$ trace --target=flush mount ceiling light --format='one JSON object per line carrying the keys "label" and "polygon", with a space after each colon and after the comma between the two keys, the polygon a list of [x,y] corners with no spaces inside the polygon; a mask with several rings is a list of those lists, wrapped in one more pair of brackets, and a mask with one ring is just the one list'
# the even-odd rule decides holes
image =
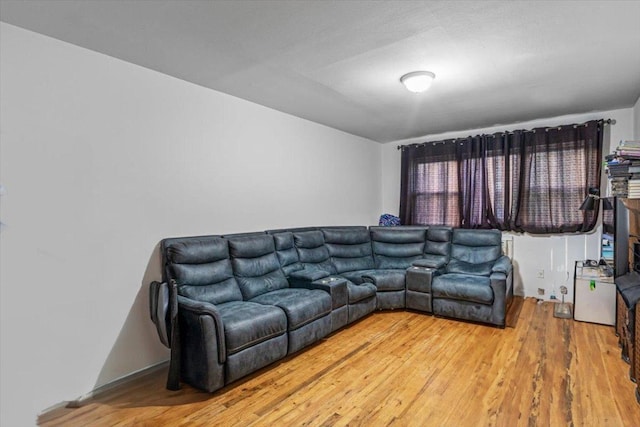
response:
{"label": "flush mount ceiling light", "polygon": [[435,78],[435,73],[428,71],[416,71],[404,75],[399,79],[409,91],[416,93],[420,93],[426,91],[430,87],[432,83]]}

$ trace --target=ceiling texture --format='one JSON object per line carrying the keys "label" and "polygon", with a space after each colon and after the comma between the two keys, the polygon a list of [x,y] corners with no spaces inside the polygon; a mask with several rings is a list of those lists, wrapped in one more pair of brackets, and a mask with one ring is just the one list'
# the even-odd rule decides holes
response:
{"label": "ceiling texture", "polygon": [[[395,141],[425,135],[508,124],[555,116],[632,107],[640,95],[640,1],[301,1],[169,1],[0,0],[0,20],[166,74],[378,142]],[[403,74],[417,70],[431,70],[437,76],[430,90],[420,95],[409,92],[398,81]]]}

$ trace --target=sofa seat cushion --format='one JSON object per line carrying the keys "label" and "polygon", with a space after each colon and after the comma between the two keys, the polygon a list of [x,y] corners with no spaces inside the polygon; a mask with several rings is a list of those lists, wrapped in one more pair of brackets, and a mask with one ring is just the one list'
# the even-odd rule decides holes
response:
{"label": "sofa seat cushion", "polygon": [[491,305],[493,302],[493,291],[490,284],[490,278],[488,277],[460,274],[444,274],[433,279],[432,288],[432,294],[434,298],[439,298],[454,299]]}
{"label": "sofa seat cushion", "polygon": [[287,288],[266,293],[252,299],[251,302],[268,305],[277,306],[285,312],[288,322],[288,330],[294,330],[328,314],[331,312],[332,303],[330,295],[326,292],[321,290],[314,290],[298,288]]}
{"label": "sofa seat cushion", "polygon": [[367,299],[376,296],[376,289],[374,285],[370,283],[364,283],[357,285],[350,281],[347,282],[348,300],[348,304],[355,304],[359,302]]}
{"label": "sofa seat cushion", "polygon": [[358,285],[365,282],[363,276],[374,273],[378,270],[372,269],[364,269],[362,270],[356,270],[343,272],[338,275],[343,277]]}
{"label": "sofa seat cushion", "polygon": [[228,355],[236,353],[242,350],[262,342],[283,334],[287,332],[287,319],[285,313],[278,307],[249,302],[237,301],[224,303],[216,306],[220,312],[224,326],[225,342]]}
{"label": "sofa seat cushion", "polygon": [[363,280],[372,282],[376,287],[377,291],[388,291],[405,290],[405,285],[406,269],[380,269],[376,270],[371,270],[370,272],[362,273]]}

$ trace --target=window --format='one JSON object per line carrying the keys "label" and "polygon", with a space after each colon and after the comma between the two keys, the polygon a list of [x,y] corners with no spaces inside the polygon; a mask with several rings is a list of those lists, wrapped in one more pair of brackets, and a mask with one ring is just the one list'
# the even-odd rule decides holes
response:
{"label": "window", "polygon": [[459,211],[457,204],[458,198],[458,177],[457,162],[453,161],[443,161],[438,163],[429,162],[416,165],[418,174],[423,177],[428,177],[420,181],[420,186],[415,193],[414,210],[416,214],[414,222],[419,224],[446,225],[460,222]]}
{"label": "window", "polygon": [[471,137],[460,140],[435,142],[403,147],[400,214],[403,224],[445,225],[468,228],[492,228],[533,233],[553,233],[589,231],[595,226],[597,212],[579,211],[578,207],[587,193],[589,187],[599,187],[601,166],[602,121],[594,121],[583,124]]}

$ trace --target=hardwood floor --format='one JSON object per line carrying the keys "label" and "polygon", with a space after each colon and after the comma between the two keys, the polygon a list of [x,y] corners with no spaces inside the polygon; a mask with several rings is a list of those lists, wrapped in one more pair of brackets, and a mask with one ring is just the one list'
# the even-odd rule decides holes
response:
{"label": "hardwood floor", "polygon": [[132,384],[106,393],[76,409],[60,409],[40,420],[42,426],[181,426],[185,425],[238,426],[380,426],[558,426],[573,425],[596,426],[640,426],[640,407],[634,396],[635,385],[628,378],[629,365],[622,361],[613,328],[552,317],[552,303],[539,304],[533,299],[526,299],[514,328],[500,329],[404,311],[378,313],[338,332],[318,344],[213,394],[200,392],[186,385],[178,392],[165,390],[166,370],[162,369]]}

